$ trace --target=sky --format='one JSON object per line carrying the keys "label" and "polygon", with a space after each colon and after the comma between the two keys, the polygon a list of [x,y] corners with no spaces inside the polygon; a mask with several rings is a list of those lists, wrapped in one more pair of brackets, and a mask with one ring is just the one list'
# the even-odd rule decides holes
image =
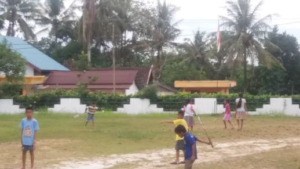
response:
{"label": "sky", "polygon": [[[225,11],[226,0],[166,0],[167,4],[172,4],[178,7],[179,9],[174,19],[174,22],[180,21],[179,28],[182,32],[180,36],[176,41],[181,41],[187,38],[192,38],[197,30],[208,32],[213,32],[217,31],[218,25],[218,16],[221,15],[226,16],[226,9]],[[298,0],[264,0],[264,4],[259,12],[259,16],[263,17],[269,14],[275,14],[269,25],[279,25],[280,32],[286,32],[295,36],[300,40],[300,11],[299,13],[300,1]],[[258,4],[260,0],[252,0],[252,4],[254,5]],[[67,6],[74,0],[65,0]],[[143,0],[148,1],[155,3],[158,1],[156,0]]]}

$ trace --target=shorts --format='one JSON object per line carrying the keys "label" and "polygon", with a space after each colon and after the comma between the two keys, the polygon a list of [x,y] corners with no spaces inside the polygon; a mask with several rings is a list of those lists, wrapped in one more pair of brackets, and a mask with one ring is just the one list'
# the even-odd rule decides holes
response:
{"label": "shorts", "polygon": [[95,119],[93,114],[88,114],[87,119],[85,120],[90,121],[94,121]]}
{"label": "shorts", "polygon": [[192,116],[184,116],[184,118],[189,127],[193,127],[194,125],[194,117]]}
{"label": "shorts", "polygon": [[34,150],[33,145],[24,145],[23,144],[22,149],[23,152],[32,151]]}
{"label": "shorts", "polygon": [[192,169],[193,164],[193,163],[195,163],[190,160],[185,160],[185,165],[184,169]]}
{"label": "shorts", "polygon": [[176,142],[175,149],[176,151],[180,151],[180,150],[184,151],[185,149],[184,140],[177,140]]}

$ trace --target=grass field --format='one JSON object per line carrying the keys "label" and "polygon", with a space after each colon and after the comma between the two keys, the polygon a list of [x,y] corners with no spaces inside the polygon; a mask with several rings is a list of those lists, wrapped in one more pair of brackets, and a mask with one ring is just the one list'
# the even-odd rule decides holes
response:
{"label": "grass field", "polygon": [[[135,116],[120,114],[114,114],[109,112],[101,113],[96,116],[96,128],[94,131],[91,126],[84,128],[85,114],[76,119],[73,114],[53,114],[45,112],[39,112],[34,117],[39,121],[41,130],[38,133],[37,139],[36,164],[37,168],[61,168],[59,167],[50,167],[65,161],[84,161],[99,158],[136,158],[125,154],[135,154],[142,153],[147,159],[147,153],[157,156],[153,152],[167,151],[160,153],[168,156],[165,160],[165,165],[173,159],[174,136],[173,132],[174,126],[170,125],[161,125],[159,122],[163,120],[173,120],[177,114],[161,114],[139,115]],[[230,146],[225,150],[221,145],[230,143],[234,147],[235,143],[252,140],[275,140],[295,138],[300,139],[300,118],[292,117],[279,116],[253,116],[248,119],[245,126],[245,130],[241,132],[234,130],[223,130],[222,116],[202,116],[205,127],[217,146],[213,149],[200,145],[199,158],[194,168],[213,169],[238,169],[242,166],[247,169],[257,168],[272,169],[300,169],[300,141],[298,145],[297,140],[287,143],[286,146],[278,146],[280,141],[269,143],[274,146],[261,152],[257,147],[257,153],[243,153],[243,148],[251,147],[252,143],[247,145],[233,148],[231,153],[226,151],[231,149]],[[0,115],[0,168],[7,169],[11,169],[20,167],[20,130],[18,126],[24,115]],[[143,166],[136,166],[137,162],[117,162],[110,167],[115,169],[122,168],[138,168],[151,169],[150,161],[145,160],[140,164]],[[158,165],[153,168],[175,169],[183,167],[181,166]],[[203,138],[205,138],[200,126],[198,125],[194,134]],[[220,159],[215,158],[217,152],[224,153],[224,156],[229,153],[228,158]],[[206,159],[210,157],[216,159],[211,161]],[[238,155],[232,156],[235,150]],[[203,155],[203,162],[200,161]],[[148,168],[142,165],[148,165]]]}

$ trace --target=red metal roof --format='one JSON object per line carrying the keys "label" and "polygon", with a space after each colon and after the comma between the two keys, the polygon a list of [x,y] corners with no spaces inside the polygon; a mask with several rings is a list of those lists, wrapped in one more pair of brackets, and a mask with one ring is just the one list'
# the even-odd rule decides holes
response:
{"label": "red metal roof", "polygon": [[[150,79],[152,76],[152,68],[148,67],[144,67],[130,68],[123,67],[121,68],[116,68],[116,70],[121,71],[138,71],[138,76],[140,77],[143,84],[146,85],[148,84]],[[93,71],[112,71],[112,68],[102,68],[100,69],[93,69]]]}
{"label": "red metal roof", "polygon": [[[75,89],[78,87],[75,85],[48,85],[50,86],[45,86],[44,90],[45,89]],[[106,90],[104,89],[110,90],[114,87],[111,85],[90,85],[89,84],[88,89],[94,90],[99,89]],[[129,89],[128,88],[132,85],[116,85],[115,89],[116,87],[117,91],[118,89],[123,90]]]}
{"label": "red metal roof", "polygon": [[[113,71],[111,70],[95,70],[91,71],[82,72],[78,71],[72,71],[68,72],[60,71],[56,71],[52,72],[46,80],[44,84],[45,85],[75,85],[75,86],[79,83],[83,83],[91,85],[112,85],[113,83]],[[116,85],[129,85],[129,86],[134,83],[136,77],[138,72],[138,70],[116,70]]]}

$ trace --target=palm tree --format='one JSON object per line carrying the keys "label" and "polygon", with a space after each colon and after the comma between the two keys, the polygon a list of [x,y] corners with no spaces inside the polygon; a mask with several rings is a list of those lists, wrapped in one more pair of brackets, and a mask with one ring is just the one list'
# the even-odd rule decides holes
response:
{"label": "palm tree", "polygon": [[[214,70],[212,65],[210,61],[211,59],[209,54],[208,56],[209,49],[209,45],[207,44],[206,37],[206,33],[204,32],[197,31],[194,37],[194,39],[193,41],[189,39],[185,39],[185,43],[184,43],[179,47],[183,48],[186,54],[185,57],[182,62],[195,65],[198,69],[202,69],[206,72],[213,75],[214,74]],[[208,77],[213,77],[211,76],[210,76]]]}
{"label": "palm tree", "polygon": [[28,24],[27,20],[34,20],[34,18],[37,13],[37,5],[34,0],[0,0],[0,20],[4,21],[5,19],[9,22],[7,30],[7,36],[15,36],[16,32],[16,24],[20,30],[24,34],[24,38],[27,40],[31,40],[35,39],[35,35],[32,30],[32,29]]}
{"label": "palm tree", "polygon": [[168,6],[165,0],[163,4],[159,1],[158,0],[157,13],[157,18],[155,18],[154,31],[153,29],[152,35],[152,39],[151,46],[154,51],[156,51],[157,55],[152,54],[153,63],[154,67],[153,69],[154,79],[157,80],[160,78],[161,70],[165,62],[164,60],[163,62],[162,54],[164,50],[164,47],[170,47],[174,45],[173,41],[179,36],[180,32],[180,30],[175,26],[177,26],[179,22],[173,23],[172,22],[174,16],[177,11],[177,8],[173,6],[169,5]]}
{"label": "palm tree", "polygon": [[50,38],[51,37],[55,37],[55,41],[56,43],[58,39],[62,39],[65,37],[70,38],[74,38],[73,33],[74,35],[74,28],[77,20],[75,13],[76,4],[76,0],[73,0],[73,2],[70,6],[70,7],[66,9],[64,5],[63,0],[46,0],[44,4],[43,5],[40,1],[39,3],[40,15],[35,18],[37,24],[44,26],[45,27],[36,34],[39,34],[43,32],[48,31],[49,31]]}
{"label": "palm tree", "polygon": [[81,34],[80,34],[84,43],[86,44],[87,56],[89,66],[91,63],[91,52],[92,42],[94,30],[93,28],[96,23],[95,21],[96,15],[96,5],[97,7],[100,2],[99,2],[96,0],[83,0],[83,12],[80,24]]}
{"label": "palm tree", "polygon": [[223,21],[222,26],[228,29],[233,35],[231,39],[224,43],[228,43],[231,45],[228,49],[228,62],[232,63],[235,66],[242,63],[244,67],[244,92],[247,92],[247,70],[248,60],[252,60],[252,65],[256,60],[260,64],[268,67],[269,68],[274,65],[280,64],[278,60],[273,57],[268,51],[266,51],[263,44],[270,44],[270,42],[265,38],[267,31],[270,27],[268,24],[272,17],[272,15],[268,15],[262,18],[257,18],[259,10],[263,4],[263,0],[257,5],[253,9],[251,5],[251,0],[237,0],[235,1],[231,0],[227,2],[227,11],[228,17],[220,16],[220,19]]}

